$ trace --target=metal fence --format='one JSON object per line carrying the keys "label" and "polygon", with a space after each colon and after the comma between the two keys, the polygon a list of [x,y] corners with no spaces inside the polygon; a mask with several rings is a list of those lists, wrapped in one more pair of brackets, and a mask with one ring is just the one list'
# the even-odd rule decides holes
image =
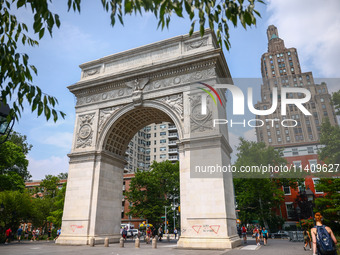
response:
{"label": "metal fence", "polygon": [[303,235],[303,231],[290,231],[288,232],[289,236],[289,240],[295,242],[303,242],[304,240]]}

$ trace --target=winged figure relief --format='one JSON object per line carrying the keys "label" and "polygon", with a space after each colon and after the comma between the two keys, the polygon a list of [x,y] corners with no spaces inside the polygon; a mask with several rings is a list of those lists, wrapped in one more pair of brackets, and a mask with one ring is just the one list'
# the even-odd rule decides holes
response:
{"label": "winged figure relief", "polygon": [[149,82],[149,78],[139,78],[141,79],[137,79],[127,82],[126,81],[126,85],[131,88],[134,92],[136,91],[140,91],[144,89],[145,85]]}

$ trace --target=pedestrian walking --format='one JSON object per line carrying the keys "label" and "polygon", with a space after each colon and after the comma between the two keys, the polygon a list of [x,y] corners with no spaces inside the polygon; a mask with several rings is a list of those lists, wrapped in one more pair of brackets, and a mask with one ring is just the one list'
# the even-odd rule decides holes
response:
{"label": "pedestrian walking", "polygon": [[126,242],[127,234],[127,230],[125,227],[122,232],[122,236]]}
{"label": "pedestrian walking", "polygon": [[57,235],[55,239],[53,240],[57,240],[61,233],[61,228],[58,228],[57,233]]}
{"label": "pedestrian walking", "polygon": [[242,232],[242,236],[245,244],[246,242],[247,244],[247,230],[245,226],[246,225],[243,225],[241,230]]}
{"label": "pedestrian walking", "polygon": [[259,246],[260,244],[260,235],[259,230],[255,225],[254,231],[253,229],[253,234],[256,240],[256,245]]}
{"label": "pedestrian walking", "polygon": [[8,244],[10,240],[12,233],[12,231],[10,227],[6,230],[5,235],[6,233],[6,239],[5,244]]}
{"label": "pedestrian walking", "polygon": [[28,240],[29,234],[28,228],[26,225],[24,236],[25,239]]}
{"label": "pedestrian walking", "polygon": [[322,224],[322,216],[320,213],[316,213],[314,217],[315,217],[316,226],[314,226],[311,230],[312,239],[313,243],[313,255],[323,255],[328,254],[335,255],[337,254],[336,247],[337,241],[332,230],[328,227]]}
{"label": "pedestrian walking", "polygon": [[39,228],[37,228],[35,233],[36,239],[37,242],[39,240],[39,236],[40,232]]}
{"label": "pedestrian walking", "polygon": [[158,231],[159,241],[162,241],[163,233],[162,227],[159,227]]}
{"label": "pedestrian walking", "polygon": [[312,250],[311,247],[311,237],[309,232],[306,228],[303,232],[304,242],[304,248],[305,252],[307,250],[306,247],[307,249],[307,244],[309,244],[309,248],[311,248],[308,250]]}
{"label": "pedestrian walking", "polygon": [[36,241],[36,229],[34,228],[32,232],[32,236],[31,241],[33,241],[31,242]]}
{"label": "pedestrian walking", "polygon": [[265,229],[265,227],[263,227],[262,231],[261,231],[263,239],[264,245],[265,247],[267,244],[268,234],[268,230]]}
{"label": "pedestrian walking", "polygon": [[51,236],[51,229],[49,226],[48,230],[47,234],[48,234],[47,241],[48,243]]}
{"label": "pedestrian walking", "polygon": [[21,237],[23,230],[21,226],[22,225],[20,225],[17,231],[17,239],[19,243],[21,241]]}
{"label": "pedestrian walking", "polygon": [[177,238],[177,234],[178,232],[176,228],[174,230],[175,241]]}

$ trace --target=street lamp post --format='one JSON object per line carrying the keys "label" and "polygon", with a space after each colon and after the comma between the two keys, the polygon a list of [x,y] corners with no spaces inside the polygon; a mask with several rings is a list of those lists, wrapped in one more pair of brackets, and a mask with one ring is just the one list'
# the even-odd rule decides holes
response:
{"label": "street lamp post", "polygon": [[306,193],[307,199],[310,204],[311,214],[312,218],[314,218],[313,207],[314,193],[308,188],[307,187]]}
{"label": "street lamp post", "polygon": [[167,233],[167,208],[172,206],[164,206],[165,208],[165,224],[164,233]]}
{"label": "street lamp post", "polygon": [[300,219],[301,215],[301,209],[297,204],[296,211],[298,216],[300,228],[301,231],[301,223]]}

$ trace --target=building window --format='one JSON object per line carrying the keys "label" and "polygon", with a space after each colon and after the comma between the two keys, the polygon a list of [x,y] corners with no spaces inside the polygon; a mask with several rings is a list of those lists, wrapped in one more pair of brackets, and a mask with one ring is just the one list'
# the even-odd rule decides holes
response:
{"label": "building window", "polygon": [[166,124],[161,124],[163,125],[160,125],[161,130],[162,129],[166,128]]}
{"label": "building window", "polygon": [[323,102],[324,102],[324,98],[320,98],[320,101]]}
{"label": "building window", "polygon": [[166,151],[166,147],[160,147],[160,151]]}
{"label": "building window", "polygon": [[300,170],[301,166],[301,161],[293,161],[294,167],[295,165],[296,170]]}
{"label": "building window", "polygon": [[269,131],[267,132],[268,136],[271,136],[271,132]]}
{"label": "building window", "polygon": [[312,178],[313,180],[314,187],[316,195],[317,194],[322,194],[323,192],[322,191],[317,189],[316,186],[318,184],[319,180],[319,178]]}
{"label": "building window", "polygon": [[158,129],[157,128],[156,124],[154,127],[154,130]]}
{"label": "building window", "polygon": [[154,148],[154,152],[156,152],[156,148]]}
{"label": "building window", "polygon": [[290,140],[290,137],[288,135],[286,138],[287,142],[291,141]]}
{"label": "building window", "polygon": [[278,135],[280,135],[280,130],[277,130],[276,133]]}
{"label": "building window", "polygon": [[279,136],[277,139],[278,142],[281,142],[281,138]]}
{"label": "building window", "polygon": [[298,150],[297,148],[292,148],[292,155],[297,156],[295,155],[299,155]]}
{"label": "building window", "polygon": [[158,144],[157,143],[156,139],[154,142],[154,145]]}
{"label": "building window", "polygon": [[313,147],[309,146],[308,145],[307,150],[308,154],[313,154],[314,152],[314,151]]}
{"label": "building window", "polygon": [[326,109],[326,105],[324,104],[322,104],[322,109]]}
{"label": "building window", "polygon": [[271,137],[270,139],[269,137],[268,142],[271,143],[272,141]]}
{"label": "building window", "polygon": [[291,54],[291,52],[287,52],[287,55],[290,56]]}
{"label": "building window", "polygon": [[290,186],[283,186],[283,190],[285,195],[291,195],[291,191]]}
{"label": "building window", "polygon": [[160,132],[160,136],[162,136],[166,135],[166,132]]}
{"label": "building window", "polygon": [[166,143],[166,139],[162,139],[161,138],[160,143]]}
{"label": "building window", "polygon": [[154,133],[154,137],[157,137],[157,133]]}
{"label": "building window", "polygon": [[309,161],[310,170],[313,172],[317,170],[316,168],[317,166],[317,160],[315,159],[311,160],[307,160]]}
{"label": "building window", "polygon": [[293,218],[295,214],[295,210],[293,204],[293,202],[286,202],[285,205],[286,205],[287,217],[288,218]]}
{"label": "building window", "polygon": [[162,159],[166,158],[166,154],[160,154],[160,158]]}

